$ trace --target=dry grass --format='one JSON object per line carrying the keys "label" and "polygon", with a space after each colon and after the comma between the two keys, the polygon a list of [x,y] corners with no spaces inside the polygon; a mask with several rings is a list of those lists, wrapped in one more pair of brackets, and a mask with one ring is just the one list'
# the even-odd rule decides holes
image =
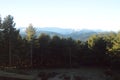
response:
{"label": "dry grass", "polygon": [[26,79],[22,79],[9,77],[0,77],[0,80],[28,80]]}

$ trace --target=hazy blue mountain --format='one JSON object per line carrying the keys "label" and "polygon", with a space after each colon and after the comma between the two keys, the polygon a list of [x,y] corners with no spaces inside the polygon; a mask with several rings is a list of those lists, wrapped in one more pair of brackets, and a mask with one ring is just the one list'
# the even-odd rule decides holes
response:
{"label": "hazy blue mountain", "polygon": [[[50,35],[51,37],[55,35],[57,35],[57,36],[66,38],[70,37],[76,40],[79,40],[86,41],[91,35],[101,33],[99,32],[103,32],[99,30],[89,30],[85,29],[76,31],[71,29],[65,29],[53,27],[46,27],[44,28],[36,28],[36,33],[37,31],[36,35],[38,36],[42,33],[44,33]],[[20,33],[24,38],[25,34],[25,29],[27,29],[23,27],[18,29],[20,29]]]}
{"label": "hazy blue mountain", "polygon": [[39,31],[45,31],[58,33],[66,35],[67,34],[69,34],[75,31],[72,29],[66,29],[54,27],[45,27],[43,28],[36,28],[38,32]]}
{"label": "hazy blue mountain", "polygon": [[81,30],[80,31],[74,32],[66,36],[70,37],[74,38],[72,39],[85,41],[92,35],[95,34],[97,34],[97,32],[91,31],[86,32],[85,30],[85,32]]}

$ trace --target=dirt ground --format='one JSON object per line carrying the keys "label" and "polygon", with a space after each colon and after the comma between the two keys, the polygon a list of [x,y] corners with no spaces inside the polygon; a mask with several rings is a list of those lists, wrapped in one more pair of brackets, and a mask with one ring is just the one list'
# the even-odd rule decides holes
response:
{"label": "dirt ground", "polygon": [[[39,70],[35,70],[25,71],[25,73],[29,73],[29,75],[21,74],[13,73],[2,71],[0,71],[0,76],[5,77],[17,78],[16,79],[16,80],[20,79],[23,80],[120,80],[120,78],[118,78],[119,75],[120,77],[120,74],[116,74],[118,75],[117,78],[115,78],[113,79],[113,74],[109,72],[104,72],[107,70],[105,69],[99,68],[95,68],[81,67],[83,68],[75,69],[49,69]],[[6,79],[0,79],[1,80],[8,80]]]}
{"label": "dirt ground", "polygon": [[[38,73],[38,78],[37,76],[38,80],[106,80],[106,76],[103,74],[104,70],[102,69],[98,69],[92,68],[88,69],[90,68],[82,68],[78,69],[63,69],[59,70],[61,69],[57,70],[43,70]],[[44,79],[45,78],[47,79]]]}

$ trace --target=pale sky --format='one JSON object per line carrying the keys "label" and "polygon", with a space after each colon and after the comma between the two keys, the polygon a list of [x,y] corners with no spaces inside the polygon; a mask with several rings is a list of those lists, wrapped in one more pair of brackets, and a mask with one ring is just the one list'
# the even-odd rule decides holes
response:
{"label": "pale sky", "polygon": [[116,31],[120,30],[120,0],[0,0],[0,13],[2,18],[10,14],[11,15],[14,17],[14,20],[16,24],[16,27],[27,27],[31,22],[34,26],[35,27],[54,27],[69,28],[77,30],[78,29],[95,29],[108,30],[112,30]]}

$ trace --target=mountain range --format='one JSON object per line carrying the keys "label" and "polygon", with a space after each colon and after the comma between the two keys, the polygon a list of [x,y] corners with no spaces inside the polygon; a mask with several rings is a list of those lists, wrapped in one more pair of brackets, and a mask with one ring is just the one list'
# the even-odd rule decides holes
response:
{"label": "mountain range", "polygon": [[[92,35],[97,34],[102,32],[104,31],[98,30],[90,30],[86,29],[78,30],[77,31],[72,29],[67,29],[52,27],[47,27],[41,28],[37,27],[36,30],[36,35],[38,36],[42,33],[44,33],[51,36],[51,37],[55,35],[59,36],[60,37],[66,38],[71,37],[73,39],[78,40],[85,41]],[[26,28],[24,27],[19,28],[20,30],[20,34],[24,37],[26,33],[25,32]]]}

